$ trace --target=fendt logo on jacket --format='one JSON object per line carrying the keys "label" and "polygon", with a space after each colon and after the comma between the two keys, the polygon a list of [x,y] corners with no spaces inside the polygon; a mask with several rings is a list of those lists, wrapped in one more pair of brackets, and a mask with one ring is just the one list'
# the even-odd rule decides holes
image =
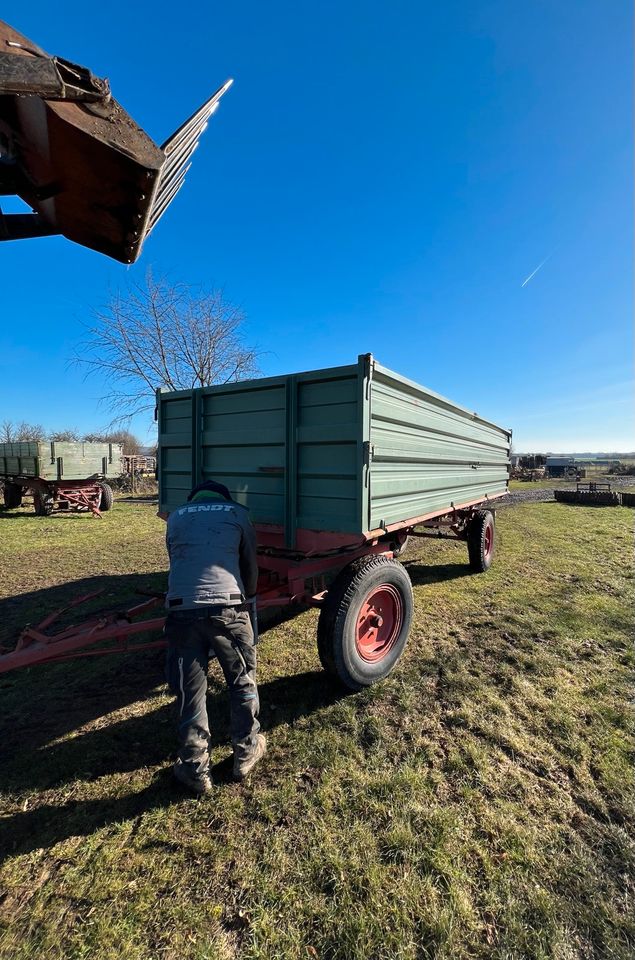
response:
{"label": "fendt logo on jacket", "polygon": [[177,510],[178,515],[182,515],[186,513],[221,511],[233,511],[233,506],[224,504],[215,504],[211,505],[207,504],[199,504],[201,505],[190,506],[181,508]]}

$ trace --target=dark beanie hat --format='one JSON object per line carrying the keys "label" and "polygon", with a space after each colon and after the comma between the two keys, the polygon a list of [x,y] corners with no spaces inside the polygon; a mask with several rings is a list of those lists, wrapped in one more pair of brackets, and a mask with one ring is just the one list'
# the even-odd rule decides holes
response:
{"label": "dark beanie hat", "polygon": [[195,495],[203,491],[208,491],[220,494],[226,499],[230,501],[232,500],[231,494],[226,486],[211,480],[209,480],[201,483],[192,489],[187,499],[189,503]]}

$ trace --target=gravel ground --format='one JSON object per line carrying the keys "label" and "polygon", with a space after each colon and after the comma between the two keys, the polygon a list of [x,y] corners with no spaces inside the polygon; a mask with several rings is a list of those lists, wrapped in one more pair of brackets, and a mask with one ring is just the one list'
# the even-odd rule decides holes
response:
{"label": "gravel ground", "polygon": [[533,488],[529,486],[527,490],[515,490],[510,492],[505,496],[499,499],[495,503],[495,509],[515,505],[519,503],[530,502],[542,502],[549,501],[554,499],[554,488]]}

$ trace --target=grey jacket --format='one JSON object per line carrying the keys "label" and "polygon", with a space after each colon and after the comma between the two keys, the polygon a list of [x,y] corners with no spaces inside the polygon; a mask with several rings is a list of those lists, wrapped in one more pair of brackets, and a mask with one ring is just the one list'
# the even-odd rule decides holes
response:
{"label": "grey jacket", "polygon": [[187,503],[169,514],[167,523],[166,544],[170,560],[170,566],[166,607],[171,610],[188,610],[210,605],[232,606],[240,604],[256,593],[258,574],[255,531],[249,519],[248,512],[241,504],[222,500]]}

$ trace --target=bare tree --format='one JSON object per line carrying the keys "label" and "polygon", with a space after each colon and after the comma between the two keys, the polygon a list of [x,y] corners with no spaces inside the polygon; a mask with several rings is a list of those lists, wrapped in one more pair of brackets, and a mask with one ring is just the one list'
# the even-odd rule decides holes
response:
{"label": "bare tree", "polygon": [[111,443],[122,443],[124,454],[133,456],[141,454],[141,444],[139,440],[133,433],[128,430],[121,429],[109,432],[104,439]]}
{"label": "bare tree", "polygon": [[248,378],[258,373],[257,352],[245,345],[241,329],[245,318],[243,312],[226,300],[222,291],[200,292],[184,284],[170,284],[164,280],[155,280],[149,272],[144,284],[135,284],[124,294],[115,295],[105,310],[96,313],[74,360],[106,378],[111,386],[103,399],[115,413],[114,422],[126,422],[135,415],[153,408],[155,389],[161,385],[173,391]]}
{"label": "bare tree", "polygon": [[48,438],[48,434],[44,427],[40,424],[30,424],[24,421],[17,423],[5,419],[0,426],[0,441],[6,442],[42,441]]}
{"label": "bare tree", "polygon": [[142,445],[138,438],[129,430],[121,429],[117,430],[92,432],[83,439],[93,442],[98,442],[119,443],[123,444],[123,450],[126,455],[139,455],[142,449]]}
{"label": "bare tree", "polygon": [[81,433],[75,428],[71,427],[51,432],[49,438],[53,441],[61,442],[65,441],[67,442],[78,441],[82,439]]}
{"label": "bare tree", "polygon": [[70,427],[58,430],[48,430],[40,424],[30,424],[24,421],[17,423],[7,419],[0,423],[0,442],[42,441],[47,440],[58,442],[72,442],[77,441],[123,443],[126,452],[135,455],[140,453],[142,445],[137,437],[129,431],[124,429],[116,430],[105,429],[83,433],[76,428]]}

